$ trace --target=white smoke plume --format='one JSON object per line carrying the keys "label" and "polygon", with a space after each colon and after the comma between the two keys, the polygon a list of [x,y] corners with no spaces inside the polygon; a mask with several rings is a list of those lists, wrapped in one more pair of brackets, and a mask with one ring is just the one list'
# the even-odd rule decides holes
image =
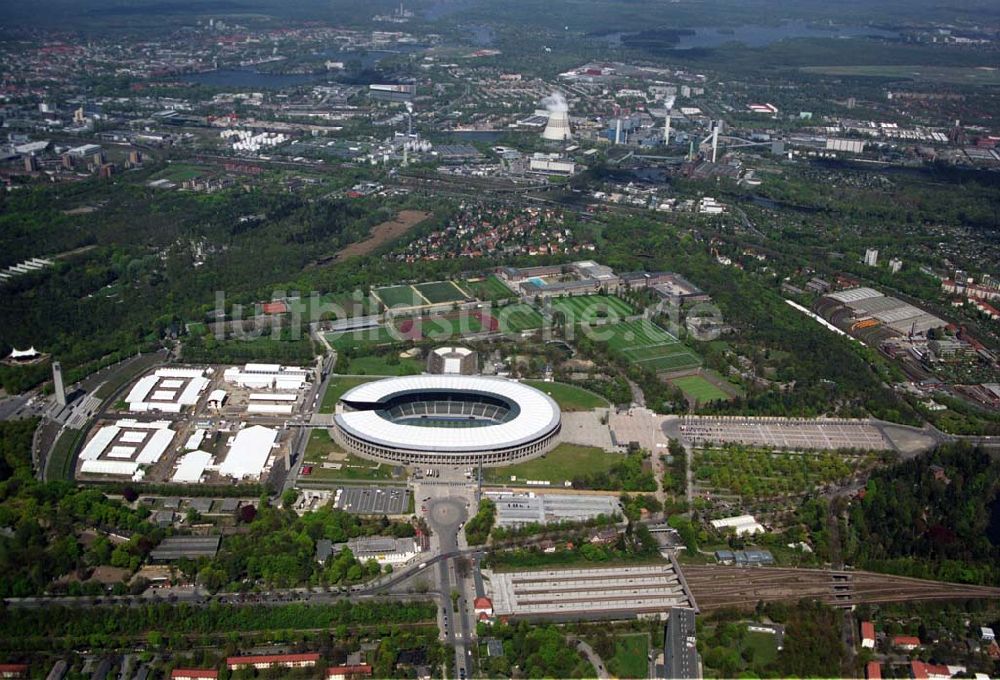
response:
{"label": "white smoke plume", "polygon": [[672,110],[676,100],[676,96],[670,95],[666,97],[664,102],[666,111],[670,111]]}
{"label": "white smoke plume", "polygon": [[568,104],[563,94],[559,92],[555,92],[541,100],[541,104],[550,112],[568,112]]}

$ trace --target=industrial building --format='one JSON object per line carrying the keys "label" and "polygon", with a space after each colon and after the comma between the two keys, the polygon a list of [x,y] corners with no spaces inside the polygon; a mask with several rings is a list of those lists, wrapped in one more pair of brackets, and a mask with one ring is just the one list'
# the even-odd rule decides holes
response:
{"label": "industrial building", "polygon": [[619,499],[614,496],[587,496],[496,491],[492,491],[485,494],[496,506],[496,525],[507,528],[516,528],[531,524],[543,525],[561,522],[579,522],[603,516],[608,517],[622,517],[623,511]]}
{"label": "industrial building", "polygon": [[643,615],[663,614],[675,607],[692,607],[693,602],[679,574],[668,561],[661,564],[627,567],[501,572],[483,572],[496,615],[523,618],[549,618],[562,620],[601,619],[628,619]]}

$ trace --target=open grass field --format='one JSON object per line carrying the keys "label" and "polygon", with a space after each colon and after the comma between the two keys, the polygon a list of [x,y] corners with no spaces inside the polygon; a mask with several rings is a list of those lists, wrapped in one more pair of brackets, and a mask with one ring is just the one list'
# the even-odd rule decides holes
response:
{"label": "open grass field", "polygon": [[468,279],[462,282],[461,287],[468,291],[480,300],[487,301],[499,300],[513,297],[514,293],[495,275],[489,275],[489,277]]}
{"label": "open grass field", "polygon": [[[364,459],[343,451],[325,429],[314,429],[310,435],[303,458],[304,463],[313,466],[312,474],[300,478],[304,481],[313,480],[318,481],[341,480],[357,481],[372,480],[383,480],[392,478],[391,467],[386,465]],[[339,469],[321,467],[324,462],[333,462],[342,465]]]}
{"label": "open grass field", "polygon": [[410,358],[403,358],[392,354],[381,356],[369,356],[352,358],[344,372],[352,374],[396,376],[420,374],[424,368],[424,362]]}
{"label": "open grass field", "polygon": [[700,358],[682,344],[668,332],[646,319],[639,319],[617,324],[599,330],[611,333],[607,341],[612,350],[622,355],[630,362],[657,372],[671,371],[698,367],[701,363]]}
{"label": "open grass field", "polygon": [[419,296],[412,286],[408,285],[397,285],[374,289],[372,291],[382,302],[387,307],[407,307],[418,306],[426,304],[424,300]]}
{"label": "open grass field", "polygon": [[541,328],[544,322],[541,313],[529,305],[521,303],[509,305],[493,311],[493,317],[498,320],[501,331],[505,333],[516,333]]}
{"label": "open grass field", "polygon": [[413,286],[427,303],[438,304],[453,302],[461,302],[467,300],[468,296],[466,292],[461,289],[452,281],[440,281],[417,284]]}
{"label": "open grass field", "polygon": [[844,66],[810,66],[801,68],[803,72],[826,75],[852,77],[864,77],[898,79],[959,85],[982,85],[993,86],[1000,85],[1000,69],[980,67],[935,66],[919,65],[848,65]]}
{"label": "open grass field", "polygon": [[694,375],[671,379],[669,382],[679,388],[689,400],[702,404],[706,404],[712,401],[729,399],[729,395],[708,380],[699,375]]}
{"label": "open grass field", "polygon": [[404,341],[392,335],[389,329],[381,326],[373,329],[328,333],[325,338],[338,351],[349,349],[359,350],[376,346],[392,344]]}
{"label": "open grass field", "polygon": [[618,297],[603,295],[590,295],[584,296],[559,298],[552,300],[551,305],[554,312],[562,312],[565,316],[567,325],[573,325],[581,323],[592,323],[599,320],[612,319],[620,319],[634,313],[632,307]]}
{"label": "open grass field", "polygon": [[510,466],[484,468],[485,482],[497,484],[511,484],[511,477],[516,476],[515,484],[527,480],[547,480],[557,486],[578,476],[608,471],[614,464],[622,459],[622,455],[607,452],[597,447],[592,447],[562,443],[544,456]]}
{"label": "open grass field", "polygon": [[197,178],[205,175],[212,174],[211,169],[205,166],[179,163],[172,163],[166,168],[154,176],[153,179],[166,179],[170,181],[179,183]]}
{"label": "open grass field", "polygon": [[284,301],[290,314],[297,315],[304,320],[315,321],[325,318],[329,318],[330,313],[336,319],[350,318],[370,314],[373,310],[373,299],[368,295],[345,293],[338,293],[312,297],[286,298]]}
{"label": "open grass field", "polygon": [[319,412],[324,413],[333,413],[336,403],[345,392],[354,387],[374,379],[375,378],[357,377],[335,377],[331,379],[323,396]]}
{"label": "open grass field", "polygon": [[587,411],[597,408],[608,407],[609,403],[604,397],[577,386],[562,383],[548,382],[537,380],[526,380],[525,383],[545,393],[557,402],[562,411]]}
{"label": "open grass field", "polygon": [[647,656],[649,652],[649,638],[646,634],[622,635],[615,638],[615,653],[607,662],[608,669],[614,677],[627,679],[648,677],[648,667]]}
{"label": "open grass field", "polygon": [[754,663],[763,666],[772,662],[778,655],[776,636],[771,634],[752,631],[748,631],[742,641],[742,648],[752,650],[752,658]]}

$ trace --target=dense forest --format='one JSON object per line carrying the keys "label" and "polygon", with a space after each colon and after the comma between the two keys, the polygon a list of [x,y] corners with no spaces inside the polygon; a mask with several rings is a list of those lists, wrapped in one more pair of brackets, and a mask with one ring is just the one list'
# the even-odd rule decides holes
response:
{"label": "dense forest", "polygon": [[846,555],[857,567],[911,576],[969,583],[1000,585],[1000,510],[997,506],[1000,487],[1000,463],[981,450],[959,443],[944,445],[932,452],[873,473],[860,501],[850,508],[849,534],[845,538]]}
{"label": "dense forest", "polygon": [[8,609],[0,619],[0,648],[11,650],[29,649],[50,650],[53,637],[77,645],[107,646],[111,640],[139,636],[144,639],[153,632],[161,636],[184,635],[214,635],[222,631],[239,632],[327,629],[342,626],[363,626],[414,623],[434,620],[436,605],[432,602],[355,602],[341,601],[331,605],[288,604],[270,607],[233,606],[214,605],[207,607],[163,603],[138,606],[103,607],[83,610],[53,606],[40,609]]}
{"label": "dense forest", "polygon": [[[68,482],[39,482],[31,475],[30,448],[36,420],[0,422],[0,526],[13,530],[0,535],[0,568],[6,576],[0,580],[0,596],[32,596],[48,591],[65,591],[73,595],[104,593],[104,586],[84,579],[97,566],[108,565],[134,572],[168,532],[150,522],[150,510],[143,506],[134,509],[120,500],[110,498],[99,488],[79,488]],[[245,532],[226,536],[215,559],[182,560],[177,564],[180,573],[214,591],[226,587],[236,590],[251,589],[257,581],[277,586],[358,584],[381,573],[376,562],[361,563],[346,549],[322,566],[315,559],[315,541],[324,538],[339,544],[359,535],[414,536],[415,528],[407,522],[391,522],[385,518],[362,518],[328,507],[300,516],[290,509],[271,507],[264,497],[258,510],[236,518],[247,526]],[[113,587],[117,594],[129,592],[124,582]],[[128,537],[125,541],[112,542],[110,534]],[[134,500],[135,492],[126,488],[124,495]],[[84,582],[76,578],[54,580],[73,575],[83,578]],[[138,582],[136,590],[146,586]]]}

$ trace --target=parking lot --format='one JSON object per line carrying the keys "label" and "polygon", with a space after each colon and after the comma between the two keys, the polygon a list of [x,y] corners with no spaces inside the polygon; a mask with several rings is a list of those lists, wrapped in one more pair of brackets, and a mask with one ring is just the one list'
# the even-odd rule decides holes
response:
{"label": "parking lot", "polygon": [[888,450],[894,448],[876,425],[864,420],[836,419],[796,419],[774,418],[718,417],[691,417],[682,418],[680,428],[683,437],[694,444],[709,443],[733,443],[772,448],[801,449],[834,449]]}
{"label": "parking lot", "polygon": [[403,487],[345,487],[337,491],[335,503],[335,507],[354,514],[373,515],[395,515],[406,514],[409,506],[410,490]]}

